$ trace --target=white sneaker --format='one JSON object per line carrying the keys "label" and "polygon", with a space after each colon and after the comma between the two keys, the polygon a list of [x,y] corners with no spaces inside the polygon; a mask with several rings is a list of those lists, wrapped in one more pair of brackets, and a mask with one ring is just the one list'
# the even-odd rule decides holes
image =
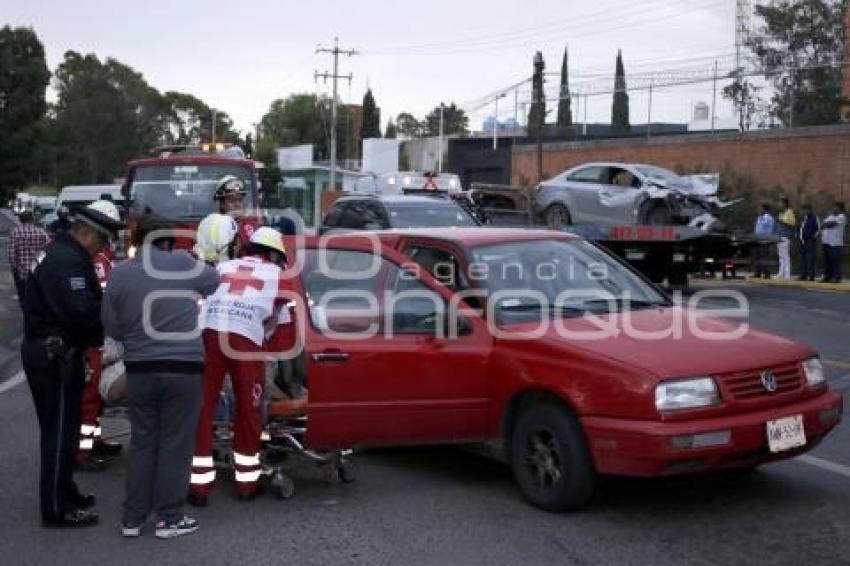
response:
{"label": "white sneaker", "polygon": [[121,527],[122,537],[133,538],[141,536],[141,525],[135,526],[131,526],[123,522],[122,521]]}
{"label": "white sneaker", "polygon": [[172,538],[183,535],[192,533],[198,530],[199,526],[198,521],[188,516],[184,516],[180,520],[173,523],[167,523],[163,520],[157,521],[155,533],[156,538],[165,539]]}

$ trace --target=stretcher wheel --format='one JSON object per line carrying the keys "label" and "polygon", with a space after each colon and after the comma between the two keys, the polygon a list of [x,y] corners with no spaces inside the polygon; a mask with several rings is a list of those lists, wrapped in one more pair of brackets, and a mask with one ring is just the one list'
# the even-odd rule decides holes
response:
{"label": "stretcher wheel", "polygon": [[337,470],[338,475],[339,479],[342,483],[353,483],[356,479],[356,475],[354,467],[351,462],[345,462],[338,465]]}
{"label": "stretcher wheel", "polygon": [[292,479],[280,472],[276,472],[272,477],[271,482],[271,490],[275,497],[281,500],[287,500],[293,497],[295,493],[295,485]]}

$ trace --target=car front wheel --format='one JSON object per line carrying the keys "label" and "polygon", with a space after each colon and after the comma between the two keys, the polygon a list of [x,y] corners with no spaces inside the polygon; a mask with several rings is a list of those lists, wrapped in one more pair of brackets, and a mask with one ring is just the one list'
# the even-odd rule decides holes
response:
{"label": "car front wheel", "polygon": [[581,508],[592,495],[595,483],[595,471],[583,433],[576,417],[565,408],[552,404],[531,406],[522,414],[514,430],[511,441],[511,462],[515,479],[521,491],[528,501],[539,508],[551,511],[566,511]]}

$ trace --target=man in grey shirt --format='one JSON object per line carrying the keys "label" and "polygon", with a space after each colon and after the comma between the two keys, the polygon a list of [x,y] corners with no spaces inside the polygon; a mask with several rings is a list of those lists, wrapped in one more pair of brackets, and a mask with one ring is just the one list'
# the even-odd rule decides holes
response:
{"label": "man in grey shirt", "polygon": [[102,304],[102,316],[105,334],[122,343],[127,374],[127,390],[131,436],[121,533],[128,537],[138,536],[150,512],[156,513],[156,537],[169,538],[193,532],[199,527],[197,521],[183,514],[183,502],[188,491],[195,430],[202,399],[201,377],[203,372],[204,350],[198,327],[198,298],[213,293],[219,284],[217,271],[182,251],[170,251],[175,237],[167,232],[167,224],[153,217],[142,217],[134,233],[133,244],[138,248],[135,257],[116,266],[111,273]]}

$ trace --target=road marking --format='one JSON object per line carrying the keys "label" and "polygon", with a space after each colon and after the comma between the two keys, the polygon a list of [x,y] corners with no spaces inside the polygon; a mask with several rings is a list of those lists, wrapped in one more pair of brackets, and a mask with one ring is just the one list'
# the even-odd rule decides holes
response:
{"label": "road marking", "polygon": [[850,467],[817,457],[808,455],[797,456],[796,460],[824,470],[829,471],[847,478],[850,478]]}
{"label": "road marking", "polygon": [[12,389],[21,383],[25,381],[25,375],[23,371],[19,371],[16,375],[4,382],[0,384],[0,394]]}
{"label": "road marking", "polygon": [[840,361],[836,360],[824,359],[821,361],[826,365],[846,369],[850,369],[850,362]]}

